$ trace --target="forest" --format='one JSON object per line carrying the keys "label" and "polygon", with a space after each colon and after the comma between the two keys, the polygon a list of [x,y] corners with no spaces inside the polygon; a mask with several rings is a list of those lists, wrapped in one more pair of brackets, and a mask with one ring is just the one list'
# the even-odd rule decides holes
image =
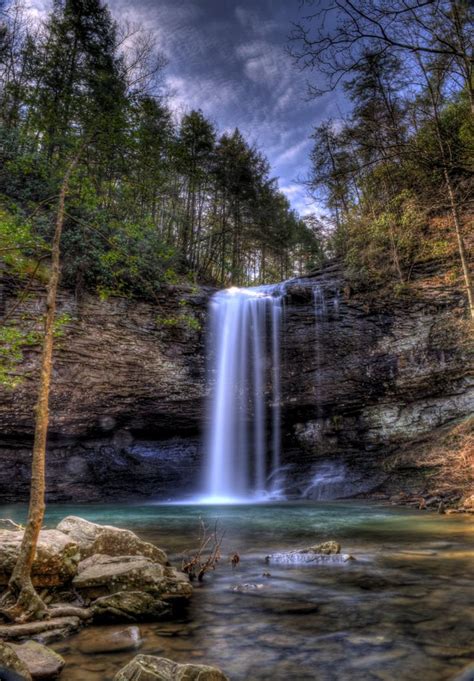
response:
{"label": "forest", "polygon": [[331,118],[316,126],[313,133],[312,167],[307,183],[308,191],[324,205],[328,217],[323,221],[324,253],[343,261],[349,277],[356,286],[387,284],[397,293],[407,292],[414,268],[419,264],[439,260],[456,262],[450,274],[453,282],[462,280],[474,319],[473,287],[468,265],[473,244],[474,90],[472,51],[473,19],[471,2],[407,2],[323,3],[309,1],[304,4],[306,15],[291,33],[290,48],[296,63],[310,73],[309,97],[320,97],[331,92],[344,92],[349,105],[349,113],[337,119]]}
{"label": "forest", "polygon": [[0,242],[2,256],[22,274],[39,276],[48,247],[59,188],[68,163],[78,155],[71,181],[62,247],[62,282],[79,293],[87,287],[102,294],[138,295],[150,299],[161,286],[187,280],[220,284],[260,283],[289,277],[314,262],[320,245],[313,231],[292,209],[270,173],[269,163],[262,153],[246,141],[238,129],[221,134],[214,123],[200,111],[191,111],[179,117],[170,109],[162,82],[166,63],[152,34],[136,24],[114,22],[107,6],[98,0],[57,2],[45,25],[32,21],[23,0],[3,3],[0,42]]}

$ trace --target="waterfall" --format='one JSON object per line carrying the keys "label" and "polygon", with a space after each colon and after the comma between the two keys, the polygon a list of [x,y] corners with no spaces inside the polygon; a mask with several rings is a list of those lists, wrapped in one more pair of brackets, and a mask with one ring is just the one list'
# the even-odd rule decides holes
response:
{"label": "waterfall", "polygon": [[[267,487],[267,480],[280,464],[281,434],[280,404],[281,398],[280,361],[280,337],[284,286],[278,285],[243,289],[234,287],[217,293],[212,297],[210,305],[210,333],[208,353],[212,386],[208,417],[209,426],[206,439],[205,502],[219,502],[264,498],[274,490]],[[271,410],[267,406],[266,392],[271,383]],[[269,371],[267,357],[272,357]]]}

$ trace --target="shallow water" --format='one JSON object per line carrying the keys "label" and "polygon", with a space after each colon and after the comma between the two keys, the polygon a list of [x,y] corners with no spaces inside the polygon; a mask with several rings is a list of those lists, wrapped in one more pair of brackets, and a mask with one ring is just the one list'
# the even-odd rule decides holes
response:
{"label": "shallow water", "polygon": [[[144,642],[140,652],[165,656],[180,662],[204,662],[220,666],[233,681],[349,681],[412,681],[418,678],[427,681],[447,681],[474,658],[474,591],[472,580],[474,561],[474,524],[471,517],[434,515],[421,512],[348,502],[333,503],[211,507],[181,506],[49,506],[46,525],[52,526],[64,516],[73,513],[97,522],[129,528],[167,550],[174,563],[180,563],[182,552],[195,546],[201,517],[212,526],[217,519],[225,533],[222,564],[196,591],[187,611],[179,621],[139,625]],[[81,638],[95,630],[99,636],[106,627],[95,627],[52,646],[68,660],[61,681],[110,681],[116,671],[133,657],[134,653],[88,655],[80,653]],[[269,553],[318,543],[330,538],[340,541],[343,553],[351,553],[358,560],[336,565],[303,566],[265,565],[264,558]],[[25,511],[17,507],[2,508],[1,516],[22,520]],[[232,586],[247,583],[264,585],[248,593],[233,592]],[[237,551],[241,557],[241,564],[233,571],[227,557]]]}

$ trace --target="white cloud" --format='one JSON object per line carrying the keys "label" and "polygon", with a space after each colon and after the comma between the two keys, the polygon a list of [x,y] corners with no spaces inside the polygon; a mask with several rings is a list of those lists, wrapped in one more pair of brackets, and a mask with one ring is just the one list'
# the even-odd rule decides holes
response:
{"label": "white cloud", "polygon": [[295,161],[301,154],[311,144],[311,140],[305,138],[304,140],[295,144],[279,155],[275,160],[275,164],[278,165]]}

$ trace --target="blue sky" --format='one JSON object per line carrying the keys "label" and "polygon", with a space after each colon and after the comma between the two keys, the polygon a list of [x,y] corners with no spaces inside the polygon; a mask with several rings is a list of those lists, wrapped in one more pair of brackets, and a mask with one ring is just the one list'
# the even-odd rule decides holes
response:
{"label": "blue sky", "polygon": [[[170,94],[170,103],[177,114],[199,107],[223,132],[238,127],[249,141],[256,144],[270,160],[273,175],[279,178],[280,186],[295,208],[303,215],[313,212],[316,208],[307,197],[304,188],[298,183],[308,172],[311,143],[309,137],[314,126],[328,117],[341,118],[340,99],[334,92],[312,101],[306,101],[306,81],[315,75],[297,70],[286,52],[287,40],[292,24],[305,11],[298,0],[135,0],[109,0],[109,5],[116,18],[125,18],[142,24],[156,34],[160,48],[168,60],[165,76],[165,85]],[[49,5],[49,0],[32,0],[32,7],[42,13]]]}

